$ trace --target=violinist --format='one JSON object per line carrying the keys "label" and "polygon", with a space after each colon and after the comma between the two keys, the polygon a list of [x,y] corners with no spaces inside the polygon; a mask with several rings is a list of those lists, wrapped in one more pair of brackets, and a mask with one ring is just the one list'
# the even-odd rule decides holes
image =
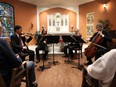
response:
{"label": "violinist", "polygon": [[28,43],[32,40],[32,36],[29,36],[27,39],[25,36],[22,32],[22,27],[20,25],[16,25],[18,26],[15,26],[14,32],[15,31],[14,35],[11,36],[11,46],[13,50],[16,54],[20,54],[18,55],[22,58],[23,62],[25,60],[25,56],[29,55],[29,61],[34,61],[34,51],[30,50],[26,44],[27,43]]}
{"label": "violinist", "polygon": [[48,47],[46,41],[48,41],[44,38],[47,33],[47,29],[46,31],[43,27],[41,35],[38,36],[37,45],[36,49],[35,47],[36,55],[36,63],[39,63],[40,61],[40,55],[39,50],[41,50],[45,51],[45,54],[43,56],[44,60],[48,59],[46,58],[48,54]]}
{"label": "violinist", "polygon": [[[94,39],[98,33],[101,37],[102,39],[103,40],[97,43],[99,46],[96,46],[97,50],[96,48],[95,59],[96,60],[104,54],[109,51],[109,42],[112,42],[112,38],[110,37],[108,32],[102,29],[104,29],[104,28],[102,23],[98,23],[96,26],[97,32],[95,33],[94,34],[90,39],[89,41],[92,42],[94,42]],[[92,64],[92,59],[88,57],[87,56],[87,61],[89,62],[85,63],[85,65],[89,65]]]}

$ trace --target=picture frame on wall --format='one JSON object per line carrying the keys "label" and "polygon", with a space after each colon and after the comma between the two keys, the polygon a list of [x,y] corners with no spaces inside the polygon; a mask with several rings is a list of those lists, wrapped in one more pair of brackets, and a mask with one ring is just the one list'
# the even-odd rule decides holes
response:
{"label": "picture frame on wall", "polygon": [[91,37],[94,33],[94,12],[90,12],[92,13],[87,13],[86,18],[86,35],[87,37]]}

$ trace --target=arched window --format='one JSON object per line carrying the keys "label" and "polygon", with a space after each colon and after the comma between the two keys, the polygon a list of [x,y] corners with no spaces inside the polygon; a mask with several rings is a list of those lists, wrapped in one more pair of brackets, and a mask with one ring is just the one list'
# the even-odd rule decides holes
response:
{"label": "arched window", "polygon": [[7,37],[11,36],[14,32],[14,7],[11,5],[6,3],[0,2],[0,21],[3,29],[2,33],[2,37]]}

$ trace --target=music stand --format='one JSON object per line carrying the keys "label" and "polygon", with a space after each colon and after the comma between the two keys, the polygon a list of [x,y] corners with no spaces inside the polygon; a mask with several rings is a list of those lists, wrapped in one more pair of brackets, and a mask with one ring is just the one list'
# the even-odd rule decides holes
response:
{"label": "music stand", "polygon": [[[63,40],[63,42],[75,42],[75,38],[74,40],[71,36],[67,35],[66,36],[62,36]],[[68,56],[68,60],[64,62],[70,63],[73,62],[73,60],[72,62]]]}
{"label": "music stand", "polygon": [[78,36],[74,36],[76,40],[77,41],[81,43],[86,43],[82,38]]}
{"label": "music stand", "polygon": [[[78,54],[78,62],[76,67],[71,67],[73,68],[77,68],[81,70],[82,70],[83,65],[80,64],[80,60],[81,56],[82,56],[80,51],[76,54]],[[78,41],[80,43],[86,43],[81,37],[77,36],[75,36],[76,41]],[[82,48],[81,47],[81,49],[82,49]]]}
{"label": "music stand", "polygon": [[44,62],[44,58],[42,58],[43,64],[42,66],[39,66],[39,68],[42,72],[44,69],[48,69],[52,67],[45,67]]}
{"label": "music stand", "polygon": [[[41,66],[39,66],[39,70],[43,71],[44,69],[48,69],[52,67],[45,67],[44,60],[45,62],[45,58],[43,57],[45,53],[45,51],[44,50],[40,50],[43,51],[42,55],[42,59],[43,65]],[[45,35],[42,39],[42,41],[48,40],[47,39],[47,37]],[[41,38],[41,37],[42,36],[38,37]]]}
{"label": "music stand", "polygon": [[[52,35],[54,36],[46,36],[47,40],[47,44],[53,44],[53,60],[52,62],[54,65],[59,62],[57,61],[55,61],[54,54],[54,43],[59,43],[59,36],[58,35],[56,36]],[[50,61],[49,63],[51,63]]]}

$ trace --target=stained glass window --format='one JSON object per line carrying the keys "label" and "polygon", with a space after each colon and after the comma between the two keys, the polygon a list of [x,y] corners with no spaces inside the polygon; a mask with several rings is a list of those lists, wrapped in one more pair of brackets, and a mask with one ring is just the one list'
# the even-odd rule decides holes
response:
{"label": "stained glass window", "polygon": [[7,37],[11,36],[14,32],[14,7],[13,6],[6,3],[0,2],[0,19],[3,30],[2,33],[2,37]]}

